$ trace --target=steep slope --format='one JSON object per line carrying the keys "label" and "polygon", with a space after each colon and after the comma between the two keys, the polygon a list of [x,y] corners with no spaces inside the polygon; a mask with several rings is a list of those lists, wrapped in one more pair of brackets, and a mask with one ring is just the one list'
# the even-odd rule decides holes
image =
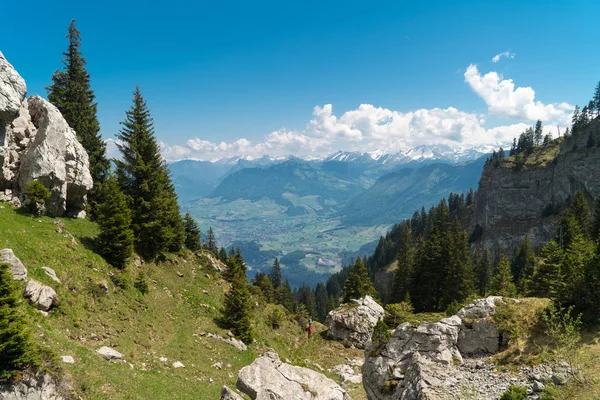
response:
{"label": "steep slope", "polygon": [[451,192],[463,193],[476,186],[487,157],[483,157],[473,162],[465,165],[433,164],[417,169],[404,169],[385,175],[378,179],[372,187],[357,196],[345,207],[340,212],[343,223],[350,225],[367,225],[390,224],[411,216],[414,211],[423,207],[427,208],[436,203]]}
{"label": "steep slope", "polygon": [[[75,219],[32,218],[21,214],[6,203],[0,202],[0,249],[11,248],[26,266],[31,277],[56,290],[60,303],[46,317],[26,304],[28,324],[32,327],[35,339],[48,347],[58,356],[73,356],[75,365],[47,359],[64,373],[78,396],[87,399],[218,399],[223,384],[234,387],[238,370],[249,364],[268,347],[273,348],[285,359],[318,370],[314,363],[326,369],[343,362],[345,357],[358,358],[361,353],[315,335],[310,342],[306,340],[304,330],[289,316],[285,316],[279,329],[273,330],[267,319],[276,306],[264,304],[260,298],[255,297],[253,324],[259,339],[244,352],[207,334],[212,333],[227,337],[227,332],[219,327],[218,320],[227,285],[207,257],[189,254],[169,257],[163,262],[156,264],[133,262],[123,271],[111,267],[93,251],[93,239],[97,233],[97,226],[90,221]],[[112,347],[124,355],[124,361],[107,362],[95,351],[103,346]],[[133,281],[140,271],[146,274],[151,291],[144,297],[133,285]],[[55,282],[41,270],[43,266],[53,268],[62,283]],[[353,399],[364,399],[364,393],[358,384],[351,387]],[[172,365],[178,360],[185,366],[177,369]],[[325,372],[329,377],[340,381],[333,373]],[[324,328],[318,325],[317,333]]]}
{"label": "steep slope", "polygon": [[479,184],[479,188],[475,196],[474,215],[469,224],[470,233],[475,231],[476,245],[484,247],[495,253],[512,251],[522,240],[527,233],[535,245],[549,240],[556,235],[556,225],[559,211],[566,206],[570,198],[577,190],[582,190],[590,200],[595,200],[600,194],[600,147],[592,143],[600,143],[600,119],[594,119],[583,133],[576,137],[569,136],[565,139],[558,139],[549,145],[537,149],[525,159],[521,169],[516,165],[514,157],[509,157],[497,163],[492,162],[485,166]]}

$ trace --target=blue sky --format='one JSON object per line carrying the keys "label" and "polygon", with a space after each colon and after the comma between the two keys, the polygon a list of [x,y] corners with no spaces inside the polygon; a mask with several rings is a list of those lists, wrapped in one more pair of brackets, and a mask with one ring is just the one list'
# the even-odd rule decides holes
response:
{"label": "blue sky", "polygon": [[[3,21],[0,25],[0,49],[26,80],[30,94],[43,94],[53,71],[59,66],[66,43],[65,35],[70,19],[76,18],[98,102],[103,137],[112,139],[130,103],[134,84],[139,84],[151,108],[166,158],[210,158],[231,155],[319,155],[342,148],[350,150],[401,149],[420,144],[482,145],[502,142],[539,117],[549,126],[565,125],[571,107],[588,101],[600,76],[598,42],[599,1],[409,1],[372,2],[336,1],[269,2],[115,1],[39,1],[3,3]],[[503,57],[495,64],[491,58],[506,51],[515,58]]]}

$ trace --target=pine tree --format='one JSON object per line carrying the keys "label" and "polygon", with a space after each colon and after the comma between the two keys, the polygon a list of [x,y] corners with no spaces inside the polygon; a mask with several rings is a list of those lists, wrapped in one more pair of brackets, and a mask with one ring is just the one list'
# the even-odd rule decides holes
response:
{"label": "pine tree", "polygon": [[264,298],[267,303],[273,303],[275,298],[275,290],[271,281],[269,277],[263,272],[258,272],[252,280],[253,285],[259,288]]}
{"label": "pine tree", "polygon": [[533,275],[535,266],[535,252],[529,236],[526,235],[520,247],[515,252],[511,264],[511,272],[514,277],[518,287],[521,291],[524,288],[525,282],[531,279]]}
{"label": "pine tree", "polygon": [[582,233],[586,236],[589,236],[591,229],[591,222],[589,205],[585,195],[582,190],[578,190],[573,197],[570,206],[570,208],[576,221],[580,228]]}
{"label": "pine tree", "polygon": [[223,262],[225,263],[227,260],[227,253],[225,248],[223,247],[221,247],[219,251],[219,259]]}
{"label": "pine tree", "polygon": [[344,302],[348,302],[352,299],[358,299],[368,295],[374,298],[378,297],[377,293],[370,279],[366,268],[361,258],[357,257],[356,261],[345,283],[344,292]]}
{"label": "pine tree", "polygon": [[35,349],[30,337],[30,331],[27,327],[23,315],[19,306],[21,295],[16,281],[14,281],[8,265],[4,264],[0,264],[0,381],[13,378],[23,370],[28,367],[35,367],[39,365],[39,360]]}
{"label": "pine tree", "polygon": [[534,133],[534,143],[537,147],[538,146],[542,144],[543,134],[543,129],[542,122],[543,121],[539,120],[536,123]]}
{"label": "pine tree", "polygon": [[160,149],[155,137],[152,119],[146,103],[138,87],[135,89],[132,107],[128,110],[120,132],[117,136],[120,142],[118,146],[122,156],[122,160],[116,160],[118,181],[124,193],[130,197],[130,207],[133,213],[132,220],[132,227],[135,237],[135,247],[137,252],[145,258],[150,260],[168,251],[179,251],[183,245],[184,237],[183,224],[174,188],[169,175],[168,166],[160,154]]}
{"label": "pine tree", "polygon": [[292,292],[291,286],[287,278],[279,289],[281,293],[279,296],[281,304],[290,312],[294,311],[295,304],[294,299]]}
{"label": "pine tree", "polygon": [[564,291],[564,277],[561,270],[563,261],[563,251],[555,241],[549,241],[542,249],[540,253],[540,258],[537,264],[533,278],[530,285],[532,289],[526,292],[538,297],[546,297],[555,300]]}
{"label": "pine tree", "polygon": [[596,201],[594,216],[592,228],[592,239],[597,242],[600,242],[600,195]]}
{"label": "pine tree", "polygon": [[207,236],[207,249],[212,252],[216,254],[218,250],[218,248],[216,242],[214,231],[212,227],[209,227],[209,228]]}
{"label": "pine tree", "polygon": [[100,230],[97,240],[98,252],[112,265],[119,268],[123,268],[133,253],[134,236],[131,226],[132,219],[131,212],[128,205],[127,198],[121,191],[115,177],[111,175],[106,182],[101,186],[101,197],[105,200],[97,207],[97,219]]}
{"label": "pine tree", "polygon": [[192,251],[197,251],[201,249],[201,233],[199,227],[197,223],[188,211],[184,217],[184,226],[185,238],[184,243],[185,247]]}
{"label": "pine tree", "polygon": [[72,20],[69,27],[67,37],[69,44],[67,51],[63,53],[64,57],[63,63],[64,71],[56,70],[52,77],[53,83],[47,87],[49,101],[57,107],[71,128],[75,130],[79,140],[87,152],[89,159],[89,168],[94,184],[93,190],[88,194],[92,215],[97,204],[97,190],[104,181],[110,168],[110,163],[106,156],[106,144],[99,133],[100,127],[97,116],[97,104],[90,83],[90,76],[86,69],[86,61],[81,52],[81,39],[80,34],[75,25],[75,20]]}
{"label": "pine tree", "polygon": [[510,264],[508,260],[505,256],[502,256],[498,265],[496,268],[496,272],[492,280],[492,293],[501,296],[512,297],[516,295],[516,287],[513,281],[513,277],[511,273],[511,269]]}
{"label": "pine tree", "polygon": [[391,297],[393,302],[401,302],[409,291],[414,270],[414,251],[411,233],[407,224],[403,224],[400,234],[397,257],[396,258],[398,267],[394,275],[393,288]]}
{"label": "pine tree", "polygon": [[223,321],[228,328],[232,329],[235,334],[245,343],[251,343],[253,339],[253,334],[251,324],[251,314],[250,293],[247,282],[245,265],[239,261],[238,257],[230,257],[228,261],[229,273],[228,279],[231,285],[230,291],[226,293],[223,314]]}
{"label": "pine tree", "polygon": [[471,260],[467,237],[465,231],[461,231],[457,220],[454,220],[450,227],[449,236],[449,243],[450,257],[447,261],[444,273],[445,278],[441,304],[439,309],[446,309],[451,303],[462,303],[471,295],[475,292],[474,280],[475,282],[474,272]]}
{"label": "pine tree", "polygon": [[324,284],[321,282],[317,284],[315,291],[315,296],[317,316],[319,321],[322,322],[324,321],[327,315],[328,311],[328,297],[326,288]]}
{"label": "pine tree", "polygon": [[271,270],[269,274],[269,276],[273,285],[276,289],[280,287],[282,283],[282,274],[280,264],[278,258],[275,258],[272,269]]}
{"label": "pine tree", "polygon": [[596,117],[599,117],[600,115],[600,83],[599,81],[594,91],[593,102],[595,107],[596,113]]}
{"label": "pine tree", "polygon": [[481,257],[475,263],[476,267],[475,271],[477,283],[477,289],[480,296],[485,296],[489,291],[491,287],[492,273],[492,268],[489,251],[486,249]]}

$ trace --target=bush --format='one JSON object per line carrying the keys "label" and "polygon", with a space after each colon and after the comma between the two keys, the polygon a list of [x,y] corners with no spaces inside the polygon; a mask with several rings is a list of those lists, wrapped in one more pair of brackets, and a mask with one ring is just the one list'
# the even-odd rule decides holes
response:
{"label": "bush", "polygon": [[371,341],[372,343],[371,352],[377,351],[387,344],[391,337],[388,325],[384,321],[384,320],[380,318],[374,328]]}
{"label": "bush", "polygon": [[499,400],[526,400],[527,398],[527,388],[522,386],[514,385],[512,385],[508,387],[508,388],[502,395]]}
{"label": "bush", "polygon": [[278,307],[272,310],[267,314],[266,319],[267,324],[273,329],[277,329],[280,328],[283,323],[285,319],[285,313]]}
{"label": "bush", "polygon": [[50,198],[51,194],[49,190],[41,183],[35,180],[29,183],[26,187],[24,193],[26,200],[26,206],[28,211],[33,214],[38,215],[42,215],[45,211],[45,205],[46,201]]}
{"label": "bush", "polygon": [[413,314],[413,308],[410,301],[404,301],[400,303],[388,304],[385,308],[386,312],[385,317],[385,323],[389,326],[395,327],[405,322],[412,320]]}
{"label": "bush", "polygon": [[114,285],[118,287],[123,290],[125,290],[129,287],[129,283],[130,279],[128,275],[124,273],[120,273],[116,274],[111,274],[110,278]]}
{"label": "bush", "polygon": [[144,272],[140,271],[134,283],[134,287],[139,290],[142,295],[148,294],[149,290],[149,285],[146,279]]}

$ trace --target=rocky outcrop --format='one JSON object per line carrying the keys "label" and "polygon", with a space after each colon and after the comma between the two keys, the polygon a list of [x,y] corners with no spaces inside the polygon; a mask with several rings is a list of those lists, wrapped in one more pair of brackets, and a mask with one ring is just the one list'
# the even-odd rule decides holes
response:
{"label": "rocky outcrop", "polygon": [[[581,189],[590,199],[596,199],[600,194],[600,119],[595,119],[588,126],[583,133],[576,137],[569,137],[561,142],[556,155],[547,154],[548,161],[530,159],[523,168],[516,170],[512,162],[488,163],[484,168],[474,202],[474,215],[469,224],[470,232],[474,232],[475,246],[488,249],[494,254],[511,252],[519,245],[527,233],[535,246],[554,238],[558,216],[555,210],[559,210],[567,205],[569,198]],[[595,146],[589,147],[587,141],[592,134]]]}
{"label": "rocky outcrop", "polygon": [[47,374],[37,376],[27,377],[11,384],[0,385],[0,399],[5,400],[62,400],[64,399],[56,382]]}
{"label": "rocky outcrop", "polygon": [[0,53],[0,189],[3,199],[19,205],[24,200],[21,196],[24,189],[31,181],[37,180],[50,190],[51,196],[46,205],[49,216],[77,216],[85,209],[87,192],[94,186],[90,173],[88,156],[84,148],[78,141],[75,131],[71,129],[57,108],[39,96],[34,96],[25,101],[26,88],[23,80]]}
{"label": "rocky outcrop", "polygon": [[[501,297],[490,296],[484,299],[477,300],[463,308],[453,317],[443,319],[436,323],[422,323],[417,326],[406,323],[402,324],[393,332],[390,340],[380,348],[369,348],[365,351],[366,359],[362,369],[363,375],[363,385],[370,400],[447,399],[454,398],[461,394],[461,387],[470,384],[472,368],[463,368],[464,357],[488,355],[498,351],[505,337],[498,330],[491,320],[497,305],[504,301]],[[485,380],[481,381],[483,393],[502,392],[502,383],[511,382],[511,376],[499,378],[493,389],[485,388]],[[527,383],[527,379],[523,378],[523,382]],[[480,397],[486,399],[495,397]]]}
{"label": "rocky outcrop", "polygon": [[384,309],[369,296],[356,300],[352,300],[351,303],[345,304],[331,311],[327,316],[325,323],[328,327],[327,335],[330,338],[343,341],[358,348],[365,348],[370,342],[373,329],[377,322],[384,315]]}
{"label": "rocky outcrop", "polygon": [[221,393],[221,395],[220,400],[243,400],[243,398],[235,392],[226,386],[223,386]]}
{"label": "rocky outcrop", "polygon": [[246,344],[241,341],[234,338],[235,337],[230,337],[226,338],[217,334],[209,333],[206,335],[211,338],[222,341],[234,347],[239,350],[244,351],[248,350]]}
{"label": "rocky outcrop", "polygon": [[24,292],[24,297],[28,299],[30,303],[36,306],[38,310],[44,311],[48,311],[52,306],[57,299],[57,295],[55,291],[50,287],[42,284],[37,281],[30,279],[27,283]]}
{"label": "rocky outcrop", "polygon": [[8,264],[15,280],[27,280],[27,270],[23,264],[18,257],[17,258],[12,249],[7,248],[0,250],[0,263],[4,264]]}
{"label": "rocky outcrop", "polygon": [[350,400],[350,396],[335,382],[321,374],[310,369],[291,365],[280,361],[279,356],[274,352],[270,351],[255,360],[252,364],[241,369],[238,375],[237,388],[254,400],[287,400],[291,399],[304,400]]}

